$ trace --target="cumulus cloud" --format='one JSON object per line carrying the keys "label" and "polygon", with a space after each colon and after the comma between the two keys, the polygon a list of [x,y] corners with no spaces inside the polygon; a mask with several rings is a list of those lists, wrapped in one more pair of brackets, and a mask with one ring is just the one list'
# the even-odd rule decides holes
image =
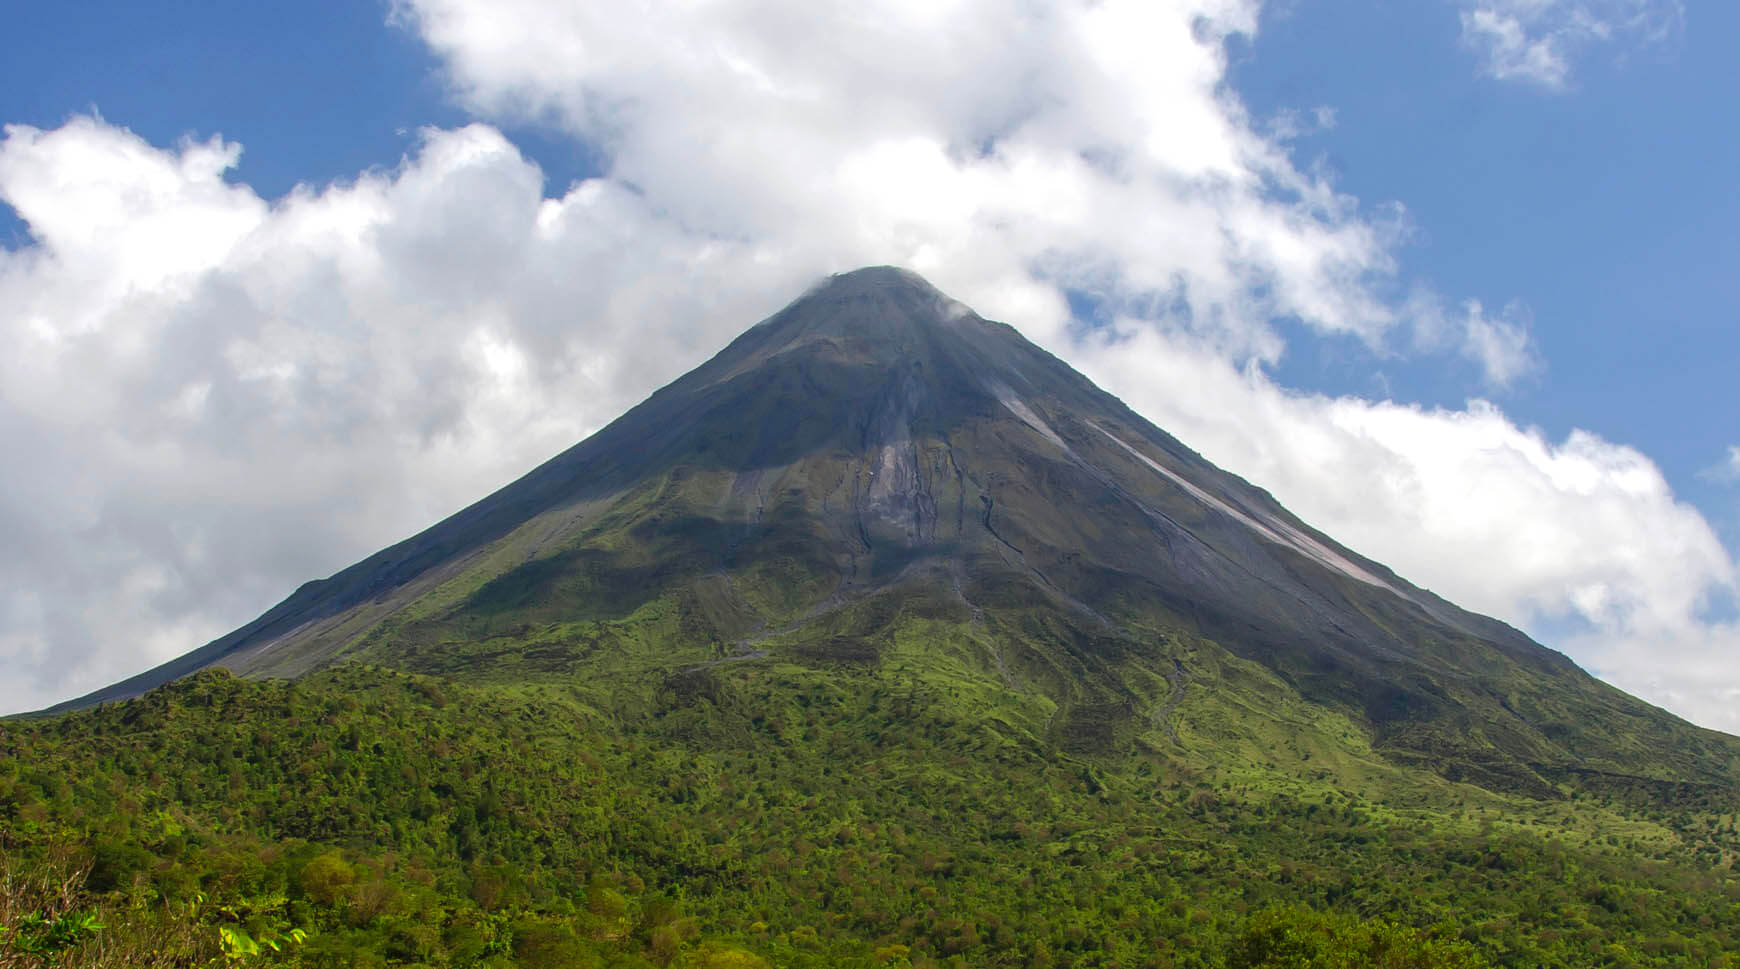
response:
{"label": "cumulus cloud", "polygon": [[726,257],[738,286],[716,290],[688,273],[716,258],[713,244],[659,218],[644,197],[612,182],[588,182],[557,198],[543,197],[541,174],[491,127],[428,132],[420,153],[397,168],[269,203],[222,178],[240,150],[219,140],[156,149],[128,131],[85,117],[53,131],[11,126],[0,146],[0,193],[30,227],[34,244],[0,254],[0,324],[10,351],[0,357],[0,438],[10,455],[0,478],[0,710],[37,707],[164,661],[247,620],[306,580],[324,575],[457,509],[575,441],[775,307],[769,295],[799,290],[811,272],[758,266],[749,248]]}
{"label": "cumulus cloud", "polygon": [[1564,89],[1570,81],[1576,59],[1602,44],[1651,44],[1675,35],[1685,21],[1682,0],[1460,0],[1463,41],[1480,57],[1482,73],[1495,79],[1528,82],[1550,90]]}
{"label": "cumulus cloud", "polygon": [[[1256,3],[1226,0],[1073,3],[1009,0],[774,7],[730,0],[676,7],[407,0],[394,13],[445,59],[457,94],[485,119],[540,119],[585,140],[609,161],[605,175],[555,187],[489,124],[425,133],[421,149],[395,167],[268,201],[223,177],[241,149],[216,137],[162,148],[92,117],[49,131],[12,126],[0,146],[0,195],[31,228],[29,243],[0,253],[0,326],[15,351],[0,361],[0,442],[27,458],[0,469],[0,663],[0,709],[53,702],[160,662],[247,620],[307,579],[327,574],[471,501],[594,429],[828,272],[884,261],[913,267],[988,316],[1011,321],[1228,466],[1273,489],[1315,524],[1455,599],[1515,621],[1574,614],[1612,635],[1577,655],[1649,655],[1627,631],[1692,629],[1699,592],[1733,583],[1728,559],[1644,457],[1587,435],[1551,443],[1488,405],[1443,412],[1289,394],[1262,375],[1287,349],[1272,319],[1290,316],[1317,333],[1352,335],[1382,352],[1458,353],[1498,387],[1538,367],[1523,313],[1405,292],[1395,263],[1406,220],[1366,208],[1289,159],[1282,131],[1260,131],[1225,85],[1224,37],[1255,28]],[[1083,331],[1069,316],[1070,290],[1094,292],[1119,320],[1111,332]],[[1607,543],[1579,531],[1594,522],[1612,531]],[[1699,693],[1677,709],[1703,717]]]}
{"label": "cumulus cloud", "polygon": [[1532,629],[1575,628],[1584,631],[1554,645],[1619,685],[1702,723],[1740,734],[1739,627],[1701,619],[1711,597],[1736,590],[1736,566],[1704,517],[1674,496],[1658,468],[1644,454],[1580,430],[1554,442],[1538,430],[1519,426],[1493,405],[1477,399],[1458,411],[1298,393],[1277,386],[1258,368],[1240,367],[1216,352],[1138,324],[1125,324],[1117,335],[1076,347],[1071,357],[1086,372],[1218,464],[1270,489],[1291,510],[1337,539],[1465,607]]}
{"label": "cumulus cloud", "polygon": [[1212,337],[1232,353],[1271,359],[1282,351],[1267,319],[1294,315],[1315,328],[1377,340],[1399,320],[1368,284],[1393,272],[1388,225],[1365,218],[1326,181],[1297,169],[1274,141],[1259,134],[1225,89],[1224,35],[1255,28],[1257,4],[1238,0],[1112,0],[1094,4],[1019,0],[936,3],[765,5],[742,2],[678,5],[625,16],[619,8],[588,4],[552,6],[533,0],[406,0],[396,9],[445,58],[459,96],[484,116],[551,120],[606,151],[613,176],[655,197],[696,233],[826,254],[836,262],[893,261],[981,290],[1001,290],[1035,274],[1065,284],[1089,280],[1118,297],[1189,308],[1172,322]]}

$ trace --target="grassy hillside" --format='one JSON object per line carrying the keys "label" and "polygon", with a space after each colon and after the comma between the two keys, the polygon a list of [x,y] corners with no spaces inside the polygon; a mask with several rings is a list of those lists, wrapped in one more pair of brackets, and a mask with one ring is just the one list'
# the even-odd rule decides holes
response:
{"label": "grassy hillside", "polygon": [[[1302,712],[1297,734],[1247,737],[1227,759],[1153,750],[1148,743],[1084,752],[1034,735],[971,674],[917,676],[924,656],[944,664],[948,650],[913,651],[909,661],[862,668],[743,662],[630,683],[478,687],[375,668],[342,668],[288,684],[206,673],[138,699],[60,718],[0,723],[0,830],[15,877],[89,863],[83,892],[62,908],[99,913],[98,942],[177,918],[190,947],[184,966],[221,956],[219,927],[303,942],[237,959],[311,965],[563,965],[1480,966],[1723,966],[1740,947],[1735,806],[1629,790],[1538,801],[1451,782],[1331,743],[1343,725]],[[1210,718],[1179,730],[1233,729]],[[95,941],[67,958],[94,958]]]}

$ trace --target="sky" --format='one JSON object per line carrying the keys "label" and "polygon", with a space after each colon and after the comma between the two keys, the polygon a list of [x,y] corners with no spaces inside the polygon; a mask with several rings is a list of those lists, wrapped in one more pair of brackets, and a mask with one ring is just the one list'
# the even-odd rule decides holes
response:
{"label": "sky", "polygon": [[36,709],[142,671],[243,624],[291,592],[459,510],[593,431],[828,273],[881,263],[909,266],[989,318],[1008,321],[1220,465],[1268,489],[1309,523],[1437,593],[1518,626],[1610,682],[1698,723],[1740,734],[1740,439],[1731,369],[1740,352],[1740,197],[1728,185],[1740,154],[1731,114],[1740,8],[1666,0],[911,0],[843,5],[698,0],[642,5],[522,0],[32,5],[10,14],[0,89],[0,461],[0,713]]}

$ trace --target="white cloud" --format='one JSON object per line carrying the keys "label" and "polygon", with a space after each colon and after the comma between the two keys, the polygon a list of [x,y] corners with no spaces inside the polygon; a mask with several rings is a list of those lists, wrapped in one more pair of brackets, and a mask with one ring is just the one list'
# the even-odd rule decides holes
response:
{"label": "white cloud", "polygon": [[1537,429],[1521,428],[1490,403],[1475,400],[1459,411],[1288,392],[1253,368],[1240,368],[1212,350],[1131,323],[1116,341],[1078,347],[1070,356],[1085,372],[1216,463],[1270,489],[1283,504],[1326,533],[1459,604],[1536,631],[1574,626],[1588,631],[1554,645],[1623,687],[1701,723],[1739,733],[1740,628],[1700,619],[1711,596],[1736,590],[1736,566],[1702,515],[1674,496],[1656,466],[1643,454],[1580,430],[1555,443]]}
{"label": "white cloud", "polygon": [[[725,253],[659,219],[644,198],[612,182],[589,182],[556,199],[543,198],[540,173],[490,127],[430,133],[420,154],[397,169],[271,203],[220,178],[238,150],[217,140],[158,150],[128,132],[86,117],[51,132],[12,126],[0,148],[0,194],[30,226],[37,243],[0,254],[0,324],[9,352],[0,356],[0,439],[10,456],[0,474],[0,710],[40,706],[158,663],[240,624],[295,588],[434,521],[562,449],[715,348],[813,277],[807,269],[758,266],[753,248]],[[738,285],[714,290],[706,273],[682,279],[714,260]]]}
{"label": "white cloud", "polygon": [[1458,0],[1464,42],[1480,56],[1482,73],[1494,78],[1532,83],[1551,90],[1563,89],[1570,81],[1576,59],[1598,45],[1621,43],[1636,45],[1660,42],[1680,30],[1685,17],[1682,0]]}
{"label": "white cloud", "polygon": [[[689,4],[635,16],[582,3],[552,9],[540,0],[400,0],[395,13],[444,57],[459,96],[485,116],[553,121],[605,149],[613,177],[646,192],[696,233],[841,256],[834,263],[894,262],[934,274],[956,291],[995,297],[1034,268],[1047,281],[1091,287],[1122,306],[1174,306],[1167,324],[1213,340],[1229,354],[1273,362],[1285,348],[1267,321],[1292,315],[1322,333],[1349,333],[1377,346],[1400,331],[1442,330],[1453,315],[1427,304],[1395,304],[1379,295],[1397,271],[1392,253],[1408,235],[1399,204],[1366,215],[1323,176],[1294,167],[1284,144],[1309,124],[1288,115],[1257,126],[1225,88],[1224,36],[1256,29],[1255,0],[1123,0],[1101,3],[983,0],[945,4],[769,7],[741,2]],[[1452,337],[1403,337],[1403,343],[1467,355],[1497,387],[1533,370],[1538,363],[1514,306],[1495,319],[1470,303]],[[1310,125],[1330,127],[1334,109],[1322,106]]]}
{"label": "white cloud", "polygon": [[682,4],[626,15],[616,6],[518,1],[408,0],[397,9],[445,59],[465,101],[488,116],[550,118],[606,150],[613,178],[641,189],[695,233],[816,253],[821,265],[892,261],[943,276],[957,288],[997,289],[1035,268],[1054,279],[1094,278],[1129,299],[1162,299],[1192,308],[1174,323],[1211,335],[1231,353],[1271,358],[1281,351],[1268,318],[1294,314],[1316,328],[1378,340],[1399,321],[1367,284],[1393,271],[1388,225],[1364,219],[1327,181],[1296,169],[1277,144],[1254,131],[1242,108],[1224,90],[1224,34],[1255,29],[1256,3],[1239,0],[1114,0],[1095,4],[1022,0],[858,5]]}
{"label": "white cloud", "polygon": [[1691,620],[1663,630],[1604,630],[1561,644],[1570,653],[1583,656],[1604,679],[1636,695],[1644,697],[1697,723],[1740,736],[1740,679],[1735,675],[1736,658],[1740,656],[1740,623],[1698,623]]}
{"label": "white cloud", "polygon": [[[0,443],[30,458],[0,467],[0,664],[0,709],[57,701],[166,659],[250,618],[308,578],[327,574],[455,509],[579,438],[710,353],[823,273],[881,261],[909,265],[987,315],[1016,323],[1218,460],[1273,489],[1318,526],[1458,600],[1509,619],[1583,615],[1619,644],[1626,629],[1685,629],[1699,592],[1732,583],[1729,560],[1643,457],[1588,435],[1550,443],[1485,405],[1451,413],[1288,395],[1260,375],[1286,348],[1270,319],[1293,315],[1318,332],[1469,357],[1499,386],[1536,366],[1523,315],[1423,296],[1392,302],[1401,227],[1300,170],[1224,88],[1223,35],[1254,28],[1256,4],[1231,0],[1074,3],[1007,0],[772,7],[734,0],[642,7],[424,0],[398,9],[450,64],[454,83],[478,112],[559,122],[606,153],[610,172],[546,196],[539,172],[491,126],[432,132],[400,167],[268,202],[222,178],[240,149],[217,138],[164,150],[94,118],[46,131],[13,127],[0,147],[0,195],[32,227],[33,243],[0,255],[0,326],[15,350],[0,360]],[[1119,350],[1074,342],[1063,287],[1089,288],[1124,316]],[[1679,709],[1710,717],[1701,693]]]}

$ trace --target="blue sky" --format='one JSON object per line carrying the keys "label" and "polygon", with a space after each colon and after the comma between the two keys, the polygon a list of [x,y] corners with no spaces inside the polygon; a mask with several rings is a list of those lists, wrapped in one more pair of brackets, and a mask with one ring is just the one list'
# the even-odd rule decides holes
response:
{"label": "blue sky", "polygon": [[396,8],[366,3],[36,5],[13,13],[0,77],[1,323],[24,349],[0,376],[0,438],[39,456],[0,475],[0,576],[0,662],[16,673],[0,707],[41,706],[160,662],[248,619],[293,589],[443,516],[598,426],[824,273],[875,261],[907,263],[989,316],[1010,320],[1221,464],[1267,486],[1310,522],[1436,590],[1523,627],[1616,683],[1702,722],[1740,731],[1740,634],[1731,615],[1740,532],[1731,381],[1739,312],[1740,201],[1726,185],[1740,155],[1731,113],[1737,9],[1664,0],[1177,1],[1143,4],[968,0],[940,12],[897,1],[784,15],[726,0],[674,15],[522,0],[408,0]]}
{"label": "blue sky", "polygon": [[[415,146],[419,127],[463,125],[470,117],[448,97],[439,64],[413,32],[391,24],[391,5],[378,2],[297,2],[144,4],[96,0],[90,3],[28,5],[8,17],[15,43],[0,66],[0,119],[49,129],[76,115],[95,112],[162,146],[190,134],[200,137],[218,133],[247,147],[241,164],[229,174],[271,199],[301,184],[353,178],[370,167],[392,167]],[[515,139],[560,184],[597,170],[599,162],[585,146],[532,125],[514,125]]]}
{"label": "blue sky", "polygon": [[[1254,43],[1240,44],[1232,83],[1257,115],[1330,106],[1336,125],[1294,142],[1300,157],[1329,165],[1342,189],[1365,200],[1401,200],[1420,234],[1404,258],[1442,289],[1499,305],[1518,299],[1527,305],[1545,367],[1501,396],[1510,413],[1559,435],[1581,426],[1644,449],[1667,471],[1677,491],[1698,503],[1731,540],[1737,538],[1733,488],[1698,473],[1721,463],[1736,434],[1729,374],[1740,351],[1740,289],[1733,270],[1740,251],[1740,198],[1728,183],[1740,160],[1740,127],[1727,123],[1740,75],[1730,40],[1740,32],[1740,7],[1702,4],[1689,14],[1687,29],[1660,43],[1626,50],[1590,52],[1564,91],[1482,77],[1472,72],[1452,5],[1342,1],[1295,4],[1289,13],[1269,18]],[[1396,394],[1410,399],[1455,405],[1470,392],[1468,374],[1425,363],[1398,363],[1383,368]],[[1278,371],[1292,385],[1368,393],[1369,359],[1337,363],[1307,351]]]}

